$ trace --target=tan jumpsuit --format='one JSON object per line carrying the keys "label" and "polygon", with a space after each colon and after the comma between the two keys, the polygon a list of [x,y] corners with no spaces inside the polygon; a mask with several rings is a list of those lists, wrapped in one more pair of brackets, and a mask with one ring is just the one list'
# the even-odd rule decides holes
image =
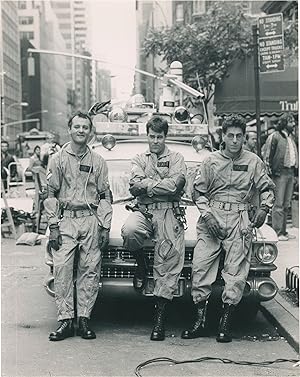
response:
{"label": "tan jumpsuit", "polygon": [[178,192],[178,186],[180,186],[180,182],[185,182],[186,172],[186,167],[183,157],[180,153],[170,151],[166,146],[163,153],[160,157],[149,151],[135,157],[132,161],[131,179],[130,183],[141,181],[147,182],[147,194],[137,197],[137,202],[146,208],[148,207],[148,211],[154,215],[152,221],[147,220],[144,215],[139,212],[133,212],[128,218],[122,228],[122,236],[124,240],[124,247],[131,251],[142,251],[143,246],[145,239],[152,238],[155,244],[153,274],[154,280],[154,295],[158,297],[163,297],[171,301],[177,288],[181,271],[183,267],[185,250],[184,239],[184,230],[182,224],[178,221],[174,215],[172,207],[173,203],[178,204],[181,198],[182,192]]}
{"label": "tan jumpsuit", "polygon": [[[252,232],[248,231],[243,243],[242,231],[247,229],[250,223],[248,216],[248,206],[254,194],[259,192],[261,205],[272,206],[274,199],[274,184],[267,174],[264,164],[258,156],[251,152],[242,150],[239,156],[234,160],[226,156],[222,150],[211,153],[203,162],[194,183],[193,198],[200,212],[200,216],[197,225],[197,243],[194,251],[192,275],[192,295],[195,303],[207,300],[211,293],[211,285],[215,282],[218,270],[221,248],[225,249],[225,260],[222,274],[225,284],[222,299],[224,303],[237,305],[242,297],[250,266]],[[202,217],[206,212],[211,212],[218,222],[220,226],[226,230],[227,236],[223,241],[211,235]]]}
{"label": "tan jumpsuit", "polygon": [[[49,169],[47,174],[48,190],[48,197],[44,203],[48,219],[49,225],[58,223],[61,209],[68,210],[84,209],[85,216],[72,217],[63,215],[59,225],[62,238],[62,245],[58,251],[53,250],[55,297],[58,313],[58,320],[74,318],[73,275],[73,266],[75,250],[79,245],[79,256],[77,276],[77,315],[89,318],[98,294],[101,264],[101,251],[98,245],[100,227],[110,229],[111,224],[112,210],[109,189],[107,164],[102,157],[89,149],[81,157],[75,156],[69,143],[63,150],[55,154],[50,161]],[[98,215],[98,220],[89,210],[86,201],[95,208]]]}

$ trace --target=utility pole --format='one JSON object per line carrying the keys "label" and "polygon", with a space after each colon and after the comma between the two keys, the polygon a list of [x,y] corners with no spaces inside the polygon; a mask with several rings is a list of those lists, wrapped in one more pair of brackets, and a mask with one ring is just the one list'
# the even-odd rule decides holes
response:
{"label": "utility pole", "polygon": [[252,31],[254,47],[254,74],[255,96],[255,102],[256,116],[257,138],[257,153],[260,158],[261,156],[261,137],[260,108],[260,81],[259,70],[258,49],[258,29],[256,24],[252,26]]}

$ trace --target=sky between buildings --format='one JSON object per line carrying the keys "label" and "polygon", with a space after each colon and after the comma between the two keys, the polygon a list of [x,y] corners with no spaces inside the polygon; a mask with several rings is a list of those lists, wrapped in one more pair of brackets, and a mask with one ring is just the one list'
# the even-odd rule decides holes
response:
{"label": "sky between buildings", "polygon": [[107,60],[113,64],[101,65],[104,69],[110,69],[112,76],[112,86],[116,89],[118,99],[123,100],[128,99],[132,92],[134,75],[134,69],[136,62],[136,29],[135,0],[89,0],[92,21],[91,30],[91,41],[92,55],[100,59]]}

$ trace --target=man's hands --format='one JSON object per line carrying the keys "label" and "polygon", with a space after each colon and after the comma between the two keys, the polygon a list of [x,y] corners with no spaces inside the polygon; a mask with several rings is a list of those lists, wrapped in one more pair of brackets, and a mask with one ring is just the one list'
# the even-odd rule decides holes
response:
{"label": "man's hands", "polygon": [[264,224],[266,217],[268,213],[268,209],[263,207],[261,208],[259,208],[254,217],[253,224],[254,227],[259,228]]}
{"label": "man's hands", "polygon": [[131,194],[135,197],[142,195],[147,193],[147,186],[141,181],[139,182],[137,182],[130,186],[129,190]]}
{"label": "man's hands", "polygon": [[226,231],[222,228],[220,226],[218,222],[212,213],[207,212],[202,218],[203,218],[211,235],[222,240],[225,239],[226,235]]}
{"label": "man's hands", "polygon": [[99,247],[101,251],[106,249],[108,247],[109,241],[109,229],[104,228],[100,228],[99,231],[99,239],[98,241]]}
{"label": "man's hands", "polygon": [[62,244],[62,239],[58,224],[53,224],[49,226],[50,231],[49,238],[49,243],[50,247],[57,251],[60,247]]}

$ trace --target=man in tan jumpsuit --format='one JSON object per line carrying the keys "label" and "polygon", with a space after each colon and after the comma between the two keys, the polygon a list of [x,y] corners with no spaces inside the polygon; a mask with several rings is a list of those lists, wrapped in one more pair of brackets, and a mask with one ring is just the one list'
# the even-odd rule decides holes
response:
{"label": "man in tan jumpsuit", "polygon": [[91,151],[87,145],[92,128],[91,118],[87,114],[78,112],[69,120],[68,129],[71,141],[52,157],[47,175],[48,189],[48,198],[43,202],[48,218],[50,231],[49,242],[53,250],[55,297],[60,325],[56,331],[51,333],[49,337],[50,341],[58,341],[74,335],[74,322],[73,269],[75,249],[78,249],[77,287],[77,314],[79,318],[79,326],[77,334],[86,339],[93,339],[97,336],[89,327],[88,322],[97,296],[99,284],[101,263],[101,250],[107,246],[111,223],[112,211],[109,188],[107,164],[101,156]]}
{"label": "man in tan jumpsuit", "polygon": [[[274,184],[268,176],[263,161],[255,154],[243,149],[243,145],[246,126],[244,119],[238,116],[229,116],[223,123],[222,128],[224,145],[220,150],[212,153],[203,162],[194,183],[193,199],[200,212],[200,216],[197,225],[197,243],[194,250],[192,280],[192,295],[195,306],[196,319],[191,328],[182,332],[182,338],[190,339],[208,335],[205,325],[205,318],[207,302],[211,293],[211,286],[216,279],[218,269],[221,250],[225,249],[225,259],[222,274],[225,284],[222,296],[223,306],[223,314],[220,321],[217,342],[230,342],[229,327],[233,311],[242,298],[244,289],[250,266],[252,231],[253,227],[262,227],[267,214],[272,207],[274,200]],[[248,217],[249,203],[256,192],[260,197],[260,205],[251,222]]]}
{"label": "man in tan jumpsuit", "polygon": [[182,219],[178,215],[180,210],[179,205],[186,179],[186,168],[183,157],[180,153],[169,150],[165,143],[168,131],[168,121],[158,116],[150,118],[146,125],[149,148],[145,153],[136,156],[132,161],[132,167],[130,183],[130,193],[136,197],[138,211],[133,212],[128,218],[122,228],[122,234],[124,241],[124,247],[134,253],[137,263],[137,268],[134,280],[134,286],[139,292],[144,289],[146,282],[147,268],[142,249],[145,239],[150,238],[154,239],[155,243],[153,272],[154,282],[154,295],[156,299],[156,314],[154,327],[151,336],[151,340],[164,340],[165,336],[164,327],[166,304],[172,300],[177,287],[181,271],[183,267],[185,247],[184,242],[184,229]]}

